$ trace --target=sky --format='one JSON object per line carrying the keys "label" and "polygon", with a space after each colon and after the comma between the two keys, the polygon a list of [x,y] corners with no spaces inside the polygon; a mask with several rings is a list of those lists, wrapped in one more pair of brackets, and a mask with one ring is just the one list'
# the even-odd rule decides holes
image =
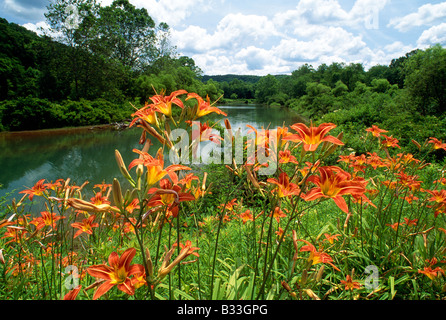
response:
{"label": "sky", "polygon": [[[178,54],[193,58],[197,66],[201,68],[205,75],[238,74],[250,75],[289,74],[304,64],[309,64],[316,68],[323,63],[328,65],[334,62],[343,63],[362,63],[366,70],[375,65],[389,65],[392,59],[400,57],[417,48],[424,49],[437,43],[446,46],[446,1],[392,0],[236,0],[129,0],[134,6],[146,8],[156,23],[165,22],[171,27],[171,43],[177,47]],[[45,12],[50,0],[0,0],[0,17],[35,31],[40,27],[45,27]],[[103,5],[109,5],[112,0],[96,0]]]}

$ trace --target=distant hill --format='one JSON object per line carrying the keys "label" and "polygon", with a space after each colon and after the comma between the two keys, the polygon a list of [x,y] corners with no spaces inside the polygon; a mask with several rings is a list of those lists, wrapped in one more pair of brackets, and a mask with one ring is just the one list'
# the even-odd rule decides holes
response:
{"label": "distant hill", "polygon": [[243,75],[227,74],[225,75],[203,75],[202,77],[202,81],[205,82],[211,79],[214,81],[219,82],[228,82],[228,83],[236,79],[243,81],[243,82],[254,83],[258,82],[261,77],[262,76],[248,75]]}

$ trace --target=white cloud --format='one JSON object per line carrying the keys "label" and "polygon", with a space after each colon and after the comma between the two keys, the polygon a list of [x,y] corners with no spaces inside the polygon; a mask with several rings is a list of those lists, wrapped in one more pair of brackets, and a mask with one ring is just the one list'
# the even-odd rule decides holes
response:
{"label": "white cloud", "polygon": [[294,30],[299,29],[304,29],[307,25],[332,26],[345,26],[357,28],[377,28],[374,24],[379,22],[380,11],[388,4],[389,0],[357,0],[350,11],[344,10],[337,0],[301,0],[295,9],[288,10],[284,12],[276,14],[274,18],[275,23],[280,26],[286,28],[292,27]]}
{"label": "white cloud", "polygon": [[417,27],[430,24],[446,17],[446,1],[438,4],[433,5],[429,3],[422,6],[418,8],[417,12],[412,13],[408,15],[391,19],[388,25],[389,27],[392,26],[400,31],[407,31],[413,27]]}
{"label": "white cloud", "polygon": [[215,49],[230,49],[246,47],[251,43],[255,43],[258,45],[269,38],[280,35],[275,28],[274,24],[265,16],[234,14],[227,14],[217,25],[215,31],[211,34],[205,29],[201,27],[192,25],[181,31],[173,29],[172,34],[173,42],[177,45],[179,50],[187,51],[195,53],[200,53]]}
{"label": "white cloud", "polygon": [[28,23],[21,25],[24,27],[29,30],[34,32],[40,35],[48,33],[50,28],[47,22],[43,21],[39,21],[41,22],[33,23]]}
{"label": "white cloud", "polygon": [[184,20],[194,13],[194,11],[204,12],[209,9],[209,1],[199,0],[132,0],[131,3],[137,7],[142,7],[146,8],[149,14],[157,23],[166,22],[171,27],[180,26],[184,21]]}
{"label": "white cloud", "polygon": [[418,47],[423,48],[439,43],[442,45],[446,45],[446,23],[442,23],[440,24],[432,27],[424,31],[423,32],[419,38],[417,42]]}

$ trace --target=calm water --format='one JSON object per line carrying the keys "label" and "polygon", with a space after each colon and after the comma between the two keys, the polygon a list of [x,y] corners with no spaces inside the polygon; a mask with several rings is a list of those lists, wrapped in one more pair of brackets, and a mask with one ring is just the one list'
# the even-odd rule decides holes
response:
{"label": "calm water", "polygon": [[[88,179],[90,188],[95,184],[104,182],[110,184],[115,176],[122,182],[120,173],[115,161],[114,150],[118,149],[127,165],[137,156],[131,149],[142,147],[137,143],[142,129],[137,128],[119,131],[108,129],[85,129],[59,130],[49,130],[36,132],[18,133],[6,133],[0,134],[0,192],[0,196],[8,195],[17,199],[21,197],[18,192],[35,184],[38,180],[43,178],[47,181],[54,181],[60,178],[66,179],[70,177],[72,181],[79,185]],[[243,105],[239,106],[223,106],[219,108],[227,113],[233,129],[241,128],[246,133],[246,123],[256,128],[275,128],[284,124],[289,125],[303,120],[297,114],[284,108],[278,108],[250,105]],[[221,116],[214,117],[210,115],[207,119],[225,119]],[[155,144],[150,150],[159,148]]]}

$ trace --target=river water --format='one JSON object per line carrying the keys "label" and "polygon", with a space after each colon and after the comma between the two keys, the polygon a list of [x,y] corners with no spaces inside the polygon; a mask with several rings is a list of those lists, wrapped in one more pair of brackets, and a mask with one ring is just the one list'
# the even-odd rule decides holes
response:
{"label": "river water", "polygon": [[[18,199],[22,196],[18,192],[34,185],[38,180],[55,181],[60,178],[69,178],[79,186],[87,180],[92,188],[94,184],[111,183],[114,177],[121,178],[114,156],[114,150],[118,149],[127,165],[138,155],[131,151],[135,148],[142,149],[138,142],[142,128],[133,128],[119,131],[108,128],[96,129],[90,127],[85,128],[50,130],[10,133],[0,133],[0,195]],[[278,126],[287,125],[302,121],[298,114],[285,108],[254,105],[238,105],[236,106],[219,106],[219,108],[228,114],[228,118],[234,130],[240,129],[246,133],[247,124],[259,129],[263,127],[272,129]],[[224,117],[210,115],[201,121],[221,119],[222,126]],[[155,152],[157,148],[156,142],[149,151]]]}

